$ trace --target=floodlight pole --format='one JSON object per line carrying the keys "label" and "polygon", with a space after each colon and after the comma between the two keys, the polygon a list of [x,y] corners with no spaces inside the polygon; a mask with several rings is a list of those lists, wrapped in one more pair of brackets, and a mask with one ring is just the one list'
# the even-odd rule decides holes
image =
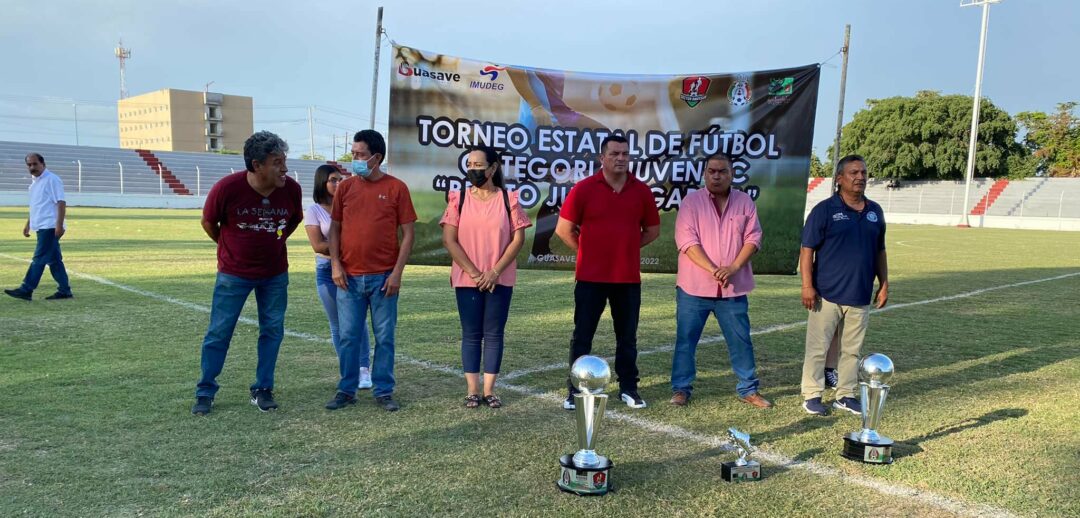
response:
{"label": "floodlight pole", "polygon": [[375,38],[374,63],[370,112],[370,118],[369,129],[374,129],[378,86],[379,65],[381,50],[381,36],[383,32],[382,20],[383,18],[383,7],[378,7],[377,24]]}
{"label": "floodlight pole", "polygon": [[[850,36],[850,23],[845,26],[845,34],[843,47],[841,48],[842,60],[840,90],[839,107],[836,130],[836,135],[834,144],[832,166],[834,170],[840,159],[840,148],[844,109],[849,50]],[[829,178],[830,186],[830,193],[835,192],[835,173]]]}
{"label": "floodlight pole", "polygon": [[970,211],[969,206],[970,190],[973,180],[975,165],[981,97],[981,90],[990,4],[999,2],[1001,0],[970,0],[966,2],[962,0],[961,7],[967,6],[982,5],[982,18],[979,49],[973,105],[972,121],[970,133],[964,197],[962,219],[958,226],[966,228],[970,227],[968,215]]}

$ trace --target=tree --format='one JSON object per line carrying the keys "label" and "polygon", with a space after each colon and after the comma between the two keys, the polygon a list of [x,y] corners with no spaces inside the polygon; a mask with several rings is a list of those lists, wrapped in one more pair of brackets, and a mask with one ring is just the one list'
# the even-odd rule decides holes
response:
{"label": "tree", "polygon": [[304,160],[326,161],[326,159],[324,155],[317,153],[313,155],[309,153],[304,154],[300,155],[299,159]]}
{"label": "tree", "polygon": [[1016,115],[1016,120],[1026,132],[1022,145],[1031,153],[1034,168],[1038,173],[1050,176],[1080,177],[1080,118],[1073,115],[1072,111],[1077,106],[1076,102],[1058,103],[1056,114],[1051,115],[1041,112],[1024,112]]}
{"label": "tree", "polygon": [[[972,104],[972,97],[960,95],[945,95],[932,91],[920,91],[913,97],[897,97],[867,101],[867,108],[859,111],[844,128],[840,155],[856,153],[866,158],[872,176],[905,179],[962,179],[966,171]],[[975,165],[975,176],[1006,176],[1011,157],[1023,156],[1027,153],[1015,140],[1017,129],[1016,122],[1005,112],[986,99],[981,99],[979,137]]]}
{"label": "tree", "polygon": [[832,176],[831,168],[824,163],[813,151],[811,153],[810,173],[811,177],[828,177]]}
{"label": "tree", "polygon": [[337,160],[339,163],[343,163],[352,162],[353,159],[351,151],[347,151],[341,155]]}

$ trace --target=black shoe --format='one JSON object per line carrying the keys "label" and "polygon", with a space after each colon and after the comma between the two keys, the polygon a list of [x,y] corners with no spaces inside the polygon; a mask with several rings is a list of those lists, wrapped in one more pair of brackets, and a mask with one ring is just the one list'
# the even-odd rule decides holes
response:
{"label": "black shoe", "polygon": [[566,410],[575,410],[576,404],[573,392],[570,392],[562,404],[562,408]]}
{"label": "black shoe", "polygon": [[32,292],[27,292],[20,289],[5,289],[4,293],[14,298],[15,298],[27,301],[32,301]]}
{"label": "black shoe", "polygon": [[838,383],[838,373],[836,369],[828,368],[824,368],[824,374],[825,384],[826,388],[836,388]]}
{"label": "black shoe", "polygon": [[382,408],[387,411],[392,412],[396,411],[400,409],[400,405],[392,399],[392,395],[388,395],[384,396],[379,396],[375,397],[375,403]]}
{"label": "black shoe", "polygon": [[341,392],[337,392],[334,398],[325,405],[325,408],[329,410],[334,410],[343,408],[349,405],[352,405],[356,403],[356,399],[354,396]]}
{"label": "black shoe", "polygon": [[73,298],[73,294],[69,293],[65,294],[60,292],[57,292],[52,295],[46,297],[45,300],[54,300],[69,299]]}
{"label": "black shoe", "polygon": [[273,398],[272,391],[269,389],[256,389],[251,391],[251,404],[257,406],[261,412],[265,412],[277,409],[278,405]]}
{"label": "black shoe", "polygon": [[195,405],[191,409],[192,414],[200,416],[206,415],[211,412],[213,403],[213,398],[208,396],[197,396]]}
{"label": "black shoe", "polygon": [[635,409],[646,408],[646,403],[640,396],[636,390],[621,390],[619,394],[621,400],[626,403],[628,407]]}

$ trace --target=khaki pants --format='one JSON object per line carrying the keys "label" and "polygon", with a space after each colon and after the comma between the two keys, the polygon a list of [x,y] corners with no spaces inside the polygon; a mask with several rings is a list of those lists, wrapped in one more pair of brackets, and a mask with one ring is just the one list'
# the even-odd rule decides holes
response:
{"label": "khaki pants", "polygon": [[868,323],[871,306],[848,306],[835,304],[822,298],[809,313],[806,333],[804,362],[801,385],[801,393],[804,400],[820,397],[825,388],[824,371],[827,351],[835,335],[839,335],[840,339],[838,371],[838,380],[835,397],[839,399],[845,397],[855,397],[855,388],[858,380],[857,366]]}

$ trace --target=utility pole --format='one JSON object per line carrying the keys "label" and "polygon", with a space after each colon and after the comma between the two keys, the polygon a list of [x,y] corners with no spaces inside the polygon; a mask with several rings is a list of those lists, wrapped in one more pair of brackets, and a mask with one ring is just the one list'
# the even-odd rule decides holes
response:
{"label": "utility pole", "polygon": [[74,120],[75,138],[77,147],[79,144],[79,136],[78,123],[77,104],[73,104]]}
{"label": "utility pole", "polygon": [[974,94],[972,121],[970,132],[968,155],[964,193],[963,215],[959,227],[970,227],[968,215],[970,211],[969,199],[971,185],[973,181],[978,133],[978,127],[980,112],[981,90],[990,4],[1000,2],[1000,0],[961,0],[961,7],[982,5],[982,18],[979,49],[976,76],[976,82]]}
{"label": "utility pole", "polygon": [[314,108],[310,106],[308,108],[308,115],[309,137],[310,153],[311,159],[315,159],[314,131],[313,128],[313,112]]}
{"label": "utility pole", "polygon": [[[834,171],[840,159],[840,149],[842,130],[845,99],[847,70],[850,44],[850,24],[846,24],[844,42],[841,49],[842,57],[841,75],[839,105],[836,130],[836,135],[833,148],[832,166]],[[830,192],[835,191],[835,174],[830,177]]]}
{"label": "utility pole", "polygon": [[375,115],[377,103],[379,64],[381,52],[381,36],[383,32],[382,20],[383,18],[383,7],[380,6],[378,9],[375,39],[374,64],[370,112],[370,120],[369,129],[374,129]]}

